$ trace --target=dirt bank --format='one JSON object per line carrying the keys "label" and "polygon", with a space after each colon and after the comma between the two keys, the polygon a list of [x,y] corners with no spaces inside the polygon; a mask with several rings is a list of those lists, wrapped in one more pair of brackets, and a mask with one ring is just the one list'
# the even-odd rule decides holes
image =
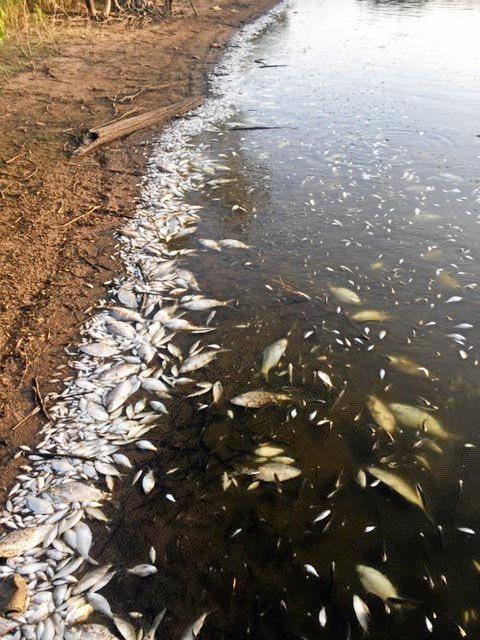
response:
{"label": "dirt bank", "polygon": [[0,110],[3,125],[0,141],[0,376],[0,500],[17,467],[13,457],[19,446],[32,444],[49,408],[42,407],[42,398],[57,387],[53,380],[66,365],[65,347],[74,339],[91,306],[105,295],[107,281],[121,268],[116,259],[113,232],[134,212],[151,140],[160,129],[134,134],[122,141],[81,158],[70,159],[81,132],[125,114],[138,114],[205,91],[205,78],[233,30],[276,4],[274,0],[222,0],[195,2],[198,16],[191,14],[190,3],[178,1],[179,13],[171,19],[156,23],[125,19],[96,25],[79,18],[56,26],[51,43],[26,51],[25,46],[14,45],[0,53],[7,71],[0,83]]}

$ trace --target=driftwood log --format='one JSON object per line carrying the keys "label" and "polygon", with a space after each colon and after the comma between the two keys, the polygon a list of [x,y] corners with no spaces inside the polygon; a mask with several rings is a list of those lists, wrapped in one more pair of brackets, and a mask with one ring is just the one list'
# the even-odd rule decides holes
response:
{"label": "driftwood log", "polygon": [[99,147],[143,129],[168,120],[174,117],[183,115],[188,112],[202,105],[204,101],[204,96],[197,96],[197,97],[185,99],[167,106],[156,109],[143,114],[110,122],[103,126],[89,130],[85,136],[82,143],[73,153],[74,156],[81,156]]}

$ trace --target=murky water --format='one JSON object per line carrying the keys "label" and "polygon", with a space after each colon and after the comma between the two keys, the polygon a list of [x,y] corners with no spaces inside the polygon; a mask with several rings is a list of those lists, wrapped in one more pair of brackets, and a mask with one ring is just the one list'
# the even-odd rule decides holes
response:
{"label": "murky water", "polygon": [[[166,606],[163,637],[175,638],[202,613],[209,612],[199,637],[212,639],[277,638],[359,638],[364,635],[351,603],[355,593],[369,606],[371,638],[454,638],[479,634],[480,537],[479,410],[479,195],[480,5],[472,1],[422,1],[296,0],[254,44],[248,60],[239,71],[235,116],[192,140],[204,157],[220,166],[190,201],[204,207],[197,234],[183,245],[200,251],[183,262],[195,273],[206,295],[233,302],[218,310],[212,324],[218,330],[206,339],[225,349],[201,377],[224,386],[224,399],[214,406],[209,395],[175,402],[173,423],[160,424],[155,434],[160,451],[140,463],[156,470],[161,481],[147,498],[136,485],[121,495],[121,516],[105,554],[131,564],[146,560],[151,544],[157,548],[159,573],[146,579],[118,577],[109,593],[118,608],[151,616]],[[411,428],[398,421],[392,434],[376,423],[365,403],[372,394],[384,403],[404,403],[434,414],[449,434],[437,436],[423,419]],[[255,473],[267,463],[253,452],[264,443],[274,444],[302,474],[288,481],[255,482]],[[402,603],[384,603],[360,579],[358,564],[374,568],[389,579]],[[287,394],[289,399],[254,410],[230,405],[230,398],[257,388]],[[260,372],[263,350],[279,338],[288,338],[287,353],[265,381]],[[374,479],[367,467],[385,470],[407,483],[413,501]],[[249,250],[206,250],[197,239],[235,238],[249,245]],[[338,298],[338,286],[357,293],[360,304],[348,304]],[[388,314],[381,322],[353,318],[366,309]],[[183,339],[186,349],[198,336]]]}

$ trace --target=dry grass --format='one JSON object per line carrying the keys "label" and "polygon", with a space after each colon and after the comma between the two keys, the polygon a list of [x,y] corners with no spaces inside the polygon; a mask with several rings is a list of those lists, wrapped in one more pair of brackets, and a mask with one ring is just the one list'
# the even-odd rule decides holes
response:
{"label": "dry grass", "polygon": [[55,17],[70,15],[81,12],[83,8],[84,4],[81,0],[0,0],[0,44],[13,35],[24,34],[37,33],[47,26],[47,23],[53,24]]}

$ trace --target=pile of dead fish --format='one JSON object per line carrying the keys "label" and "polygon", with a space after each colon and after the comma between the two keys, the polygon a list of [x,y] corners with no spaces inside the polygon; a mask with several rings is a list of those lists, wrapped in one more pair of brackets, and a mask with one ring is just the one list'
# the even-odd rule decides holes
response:
{"label": "pile of dead fish", "polygon": [[[181,240],[195,233],[198,211],[185,203],[185,192],[202,188],[207,178],[216,172],[214,165],[195,166],[200,155],[188,146],[188,137],[226,114],[228,81],[223,77],[207,104],[193,118],[176,124],[164,136],[156,155],[162,157],[161,172],[153,161],[144,191],[146,203],[132,223],[121,232],[122,254],[129,276],[113,283],[111,303],[103,303],[103,309],[82,329],[83,341],[70,363],[76,374],[65,381],[64,390],[55,398],[49,398],[51,421],[43,428],[42,439],[35,451],[22,447],[26,460],[1,514],[0,524],[9,532],[0,537],[0,558],[7,560],[0,568],[0,582],[8,593],[0,622],[0,636],[8,640],[99,639],[153,640],[164,611],[152,621],[127,620],[113,613],[107,600],[99,593],[121,568],[98,564],[90,521],[109,522],[103,505],[110,500],[117,481],[133,467],[123,448],[128,447],[150,452],[155,446],[143,437],[168,413],[168,401],[179,394],[198,395],[210,394],[215,402],[223,392],[219,383],[196,382],[190,375],[214,361],[220,349],[218,345],[205,345],[198,339],[185,354],[173,341],[178,333],[209,334],[216,307],[224,306],[225,302],[203,297],[194,274],[182,267],[182,257],[195,251],[175,248]],[[281,9],[281,5],[237,36],[223,63],[223,71],[235,66],[246,53],[249,40],[269,23]],[[219,242],[204,240],[202,246],[226,251],[245,248],[242,242],[229,238]],[[156,573],[154,548],[147,562],[128,570],[139,578]],[[140,478],[143,491],[149,494],[157,481],[151,469]],[[189,626],[184,636],[190,638],[202,625],[204,617]],[[192,313],[207,314],[199,325],[190,318]],[[84,624],[93,616],[102,624]]]}

